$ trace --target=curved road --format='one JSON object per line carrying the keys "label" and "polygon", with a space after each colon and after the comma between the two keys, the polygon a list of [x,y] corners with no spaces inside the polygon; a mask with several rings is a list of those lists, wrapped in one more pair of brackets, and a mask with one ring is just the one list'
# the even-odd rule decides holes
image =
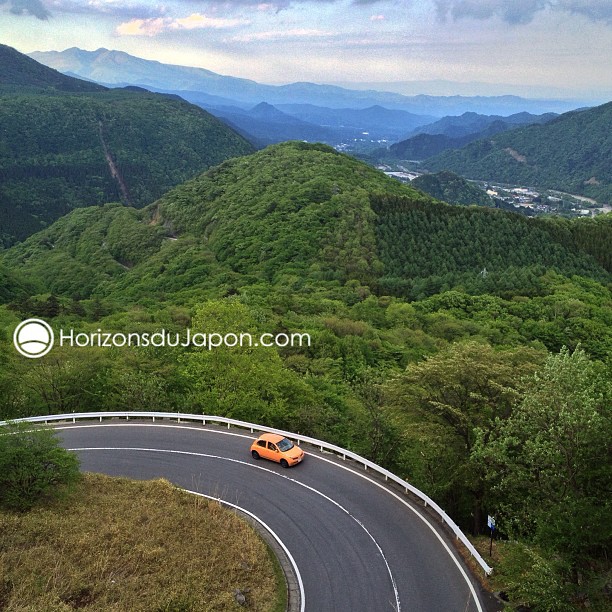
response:
{"label": "curved road", "polygon": [[248,451],[253,434],[187,425],[131,423],[57,426],[64,446],[79,453],[82,470],[142,479],[163,477],[183,488],[221,498],[253,513],[268,525],[282,540],[297,563],[304,584],[306,612],[380,612],[395,610],[415,612],[474,612],[484,610],[476,594],[478,590],[444,536],[405,499],[349,463],[305,448],[307,455],[300,465],[287,470],[271,462],[253,460]]}

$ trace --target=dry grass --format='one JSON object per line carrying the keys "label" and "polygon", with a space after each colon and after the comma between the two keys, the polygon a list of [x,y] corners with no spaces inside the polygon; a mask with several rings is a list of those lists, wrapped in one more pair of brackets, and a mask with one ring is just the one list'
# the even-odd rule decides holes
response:
{"label": "dry grass", "polygon": [[[0,610],[57,612],[75,609],[162,612],[246,610],[269,611],[278,609],[286,588],[267,546],[247,523],[216,503],[178,491],[165,480],[139,482],[87,473],[69,500],[23,514],[0,512]],[[241,607],[235,600],[236,588],[246,594],[246,607]]]}

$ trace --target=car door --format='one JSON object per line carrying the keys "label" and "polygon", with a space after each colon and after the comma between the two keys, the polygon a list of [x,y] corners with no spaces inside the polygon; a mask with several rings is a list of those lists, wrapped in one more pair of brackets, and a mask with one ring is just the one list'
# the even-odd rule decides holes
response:
{"label": "car door", "polygon": [[259,455],[259,456],[264,458],[268,458],[269,454],[269,452],[267,448],[267,442],[261,439],[256,442],[255,449]]}
{"label": "car door", "polygon": [[280,461],[280,452],[275,444],[271,442],[268,442],[268,447],[267,449],[268,453],[267,457],[272,460],[278,462]]}

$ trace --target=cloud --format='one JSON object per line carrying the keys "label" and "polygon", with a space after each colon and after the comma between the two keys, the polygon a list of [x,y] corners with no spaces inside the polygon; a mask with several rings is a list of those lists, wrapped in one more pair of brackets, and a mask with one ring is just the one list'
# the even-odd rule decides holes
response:
{"label": "cloud", "polygon": [[232,37],[232,41],[237,42],[270,41],[293,39],[318,38],[332,36],[337,34],[333,32],[314,29],[301,29],[297,28],[295,29],[279,30],[259,32]]}
{"label": "cloud", "polygon": [[167,5],[156,5],[145,0],[138,1],[112,0],[46,0],[46,4],[54,14],[83,15],[99,15],[112,17],[122,19],[146,19],[164,16],[169,12]]}
{"label": "cloud", "polygon": [[181,18],[160,17],[145,19],[133,19],[127,22],[120,24],[116,29],[116,33],[121,36],[156,36],[166,31],[205,29],[223,29],[236,27],[249,24],[249,20],[210,17],[199,13],[193,13],[187,17]]}
{"label": "cloud", "polygon": [[10,4],[10,12],[15,15],[30,15],[42,20],[46,20],[52,15],[44,5],[41,0],[0,0],[0,5]]}
{"label": "cloud", "polygon": [[116,33],[121,36],[156,36],[165,30],[165,18],[151,18],[149,19],[133,19],[128,22],[125,22],[119,25],[116,29]]}
{"label": "cloud", "polygon": [[381,14],[377,14],[379,15],[372,15],[370,18],[371,21],[381,21],[385,20],[385,16]]}
{"label": "cloud", "polygon": [[602,21],[612,25],[612,2],[609,0],[558,0],[557,4],[558,8],[574,14],[583,15],[594,21]]}
{"label": "cloud", "polygon": [[488,19],[499,16],[508,23],[517,24],[529,23],[537,12],[543,9],[550,3],[546,0],[435,0],[438,16],[444,21],[449,15],[455,20],[466,18],[481,19]]}
{"label": "cloud", "polygon": [[603,21],[607,23],[612,23],[612,2],[608,0],[434,0],[438,16],[442,21],[446,20],[449,16],[456,20],[467,18],[484,20],[499,16],[506,22],[512,24],[525,24],[531,22],[536,14],[548,8],[555,11],[562,11],[585,16],[594,21]]}

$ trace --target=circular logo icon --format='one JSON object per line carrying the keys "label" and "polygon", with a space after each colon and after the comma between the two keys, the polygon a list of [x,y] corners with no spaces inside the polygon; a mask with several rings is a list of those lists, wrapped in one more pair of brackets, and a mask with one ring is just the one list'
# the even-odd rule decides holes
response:
{"label": "circular logo icon", "polygon": [[13,339],[14,345],[17,351],[26,358],[38,358],[44,356],[52,349],[54,342],[54,334],[52,328],[45,321],[38,319],[28,319],[19,324],[14,332]]}

